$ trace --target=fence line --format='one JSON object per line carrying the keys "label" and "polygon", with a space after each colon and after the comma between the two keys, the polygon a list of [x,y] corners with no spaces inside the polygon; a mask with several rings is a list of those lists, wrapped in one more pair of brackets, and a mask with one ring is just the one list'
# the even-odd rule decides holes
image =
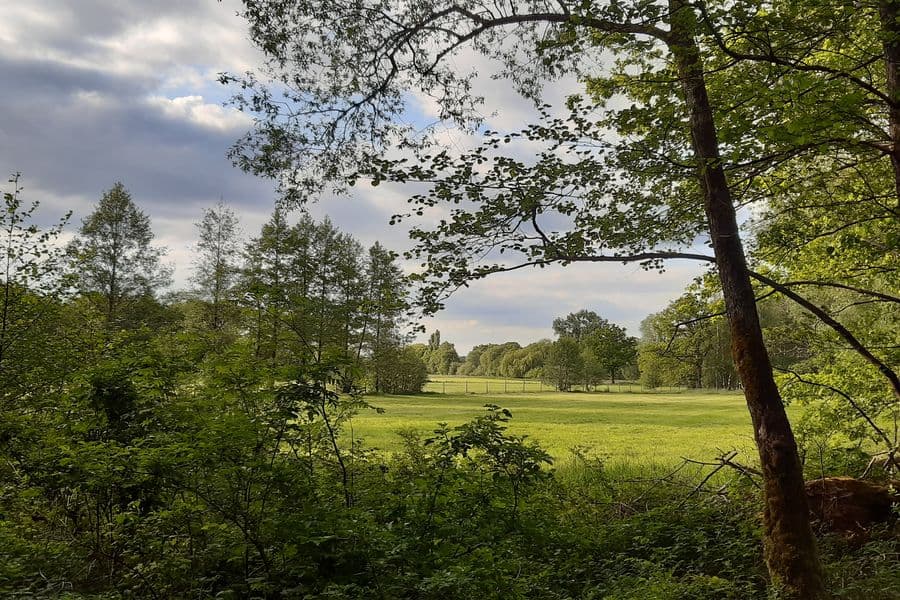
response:
{"label": "fence line", "polygon": [[[451,378],[430,379],[425,383],[424,392],[444,394],[470,394],[474,395],[524,393],[535,393],[556,391],[555,387],[538,380],[517,379]],[[586,390],[584,385],[575,385],[568,391],[577,392],[602,393],[665,393],[680,392],[688,389],[683,387],[668,387],[647,388],[639,383],[629,382],[621,383],[606,383],[593,386]]]}

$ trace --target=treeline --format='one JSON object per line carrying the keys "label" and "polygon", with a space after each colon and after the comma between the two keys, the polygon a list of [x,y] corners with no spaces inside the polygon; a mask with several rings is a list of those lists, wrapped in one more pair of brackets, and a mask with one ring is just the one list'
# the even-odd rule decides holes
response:
{"label": "treeline", "polygon": [[292,370],[328,364],[334,371],[337,385],[344,393],[356,388],[377,392],[401,393],[419,391],[425,380],[425,366],[407,347],[409,282],[396,262],[396,255],[377,243],[367,249],[325,219],[319,223],[305,214],[291,224],[285,213],[277,209],[256,237],[244,243],[236,215],[223,203],[206,210],[198,225],[192,288],[169,295],[162,292],[171,281],[171,268],[163,262],[166,250],[155,245],[149,217],[137,207],[121,182],[107,191],[67,247],[57,242],[68,217],[53,228],[42,232],[32,223],[36,204],[24,204],[17,189],[6,194],[3,224],[6,260],[0,328],[0,373],[5,395],[14,397],[30,385],[51,380],[63,381],[161,338],[170,337],[169,349],[178,348],[194,364],[216,355],[241,353],[274,378],[286,377]]}
{"label": "treeline", "polygon": [[[523,346],[516,341],[475,345],[467,355],[460,357],[453,343],[443,340],[439,331],[432,332],[428,344],[413,344],[409,347],[425,364],[430,374],[536,379],[563,391],[577,387],[590,389],[604,382],[615,383],[617,379],[638,380],[645,388],[672,387],[734,390],[741,385],[732,358],[730,331],[724,317],[724,305],[717,280],[709,275],[694,281],[662,310],[642,320],[640,340],[629,336],[624,329],[607,321],[592,311],[582,310],[554,320],[555,340],[545,339]],[[809,313],[788,298],[769,294],[759,302],[760,319],[771,359],[784,384],[797,383],[800,372],[815,375],[832,360],[852,361],[851,354],[839,360],[834,342]],[[856,304],[852,291],[826,287],[817,291],[816,299],[830,310],[835,307],[857,328],[868,327],[871,335],[885,336],[884,324],[892,323],[890,314],[870,303]],[[785,395],[807,401],[816,398],[806,387],[785,385]]]}
{"label": "treeline", "polygon": [[517,342],[476,345],[464,358],[460,358],[453,344],[442,340],[439,331],[432,333],[428,344],[414,344],[409,347],[422,358],[431,373],[449,375],[524,378],[540,379],[562,391],[570,390],[576,384],[588,389],[605,380],[615,383],[618,377],[632,378],[636,376],[636,339],[628,336],[625,329],[608,321],[592,311],[582,310],[554,320],[553,325],[558,340],[541,340],[523,347]]}
{"label": "treeline", "polygon": [[[223,320],[221,330],[227,330],[231,340],[243,335],[252,345],[254,356],[267,361],[275,368],[304,364],[341,364],[340,387],[346,394],[356,385],[375,392],[399,393],[419,391],[425,380],[424,365],[405,349],[409,282],[396,262],[396,255],[377,243],[366,250],[352,237],[337,230],[328,218],[318,223],[305,214],[291,226],[282,212],[276,211],[258,236],[247,244],[242,267],[234,270],[240,275],[226,294],[241,309],[232,325]],[[205,294],[198,300],[206,313],[228,314],[228,305],[221,309],[212,288],[207,284]],[[221,221],[228,209],[207,212],[207,220]]]}

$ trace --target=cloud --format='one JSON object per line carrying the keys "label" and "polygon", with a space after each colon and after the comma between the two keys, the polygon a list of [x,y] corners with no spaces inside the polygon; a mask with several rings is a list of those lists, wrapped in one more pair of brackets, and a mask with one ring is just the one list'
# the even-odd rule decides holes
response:
{"label": "cloud", "polygon": [[252,124],[252,119],[244,113],[224,108],[220,105],[207,103],[201,95],[188,96],[171,98],[155,96],[148,99],[148,104],[153,108],[159,109],[166,118],[177,119],[182,121],[189,125],[194,125],[233,135],[238,134]]}
{"label": "cloud", "polygon": [[151,215],[158,241],[170,246],[170,259],[177,263],[176,282],[184,285],[190,270],[189,245],[203,208],[223,198],[243,216],[248,231],[258,229],[273,205],[273,185],[235,170],[225,156],[226,150],[248,127],[249,117],[220,104],[225,93],[215,79],[218,71],[246,69],[259,61],[258,53],[245,39],[246,23],[234,16],[238,3],[207,1],[125,2],[36,0],[7,6],[0,24],[0,80],[15,83],[0,87],[0,169],[8,173],[20,170],[26,195],[43,203],[42,217],[47,223],[68,210],[73,210],[72,230],[113,183],[121,180],[131,192],[135,202]]}

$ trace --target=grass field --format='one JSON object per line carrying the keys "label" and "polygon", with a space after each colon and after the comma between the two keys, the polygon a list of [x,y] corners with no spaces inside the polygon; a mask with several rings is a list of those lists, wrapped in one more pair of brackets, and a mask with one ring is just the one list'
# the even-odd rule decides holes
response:
{"label": "grass field", "polygon": [[674,464],[683,456],[706,460],[717,455],[719,450],[739,449],[739,462],[753,462],[756,456],[749,417],[741,395],[736,393],[587,393],[531,392],[523,394],[432,394],[370,397],[368,401],[386,411],[380,415],[370,411],[356,417],[353,422],[354,436],[363,439],[366,446],[390,452],[400,448],[399,430],[415,430],[428,435],[442,420],[454,427],[482,413],[484,404],[493,403],[508,409],[514,414],[508,428],[511,434],[526,435],[540,443],[560,463],[566,462],[575,446],[590,447],[595,454],[608,458],[610,462],[628,462]]}

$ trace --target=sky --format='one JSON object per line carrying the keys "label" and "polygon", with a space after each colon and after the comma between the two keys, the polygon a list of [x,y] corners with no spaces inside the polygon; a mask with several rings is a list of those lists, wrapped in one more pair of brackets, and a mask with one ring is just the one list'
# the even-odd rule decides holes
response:
{"label": "sky", "polygon": [[[195,229],[203,210],[221,199],[238,213],[246,238],[256,235],[275,205],[274,184],[241,172],[226,159],[227,148],[250,126],[249,117],[223,105],[230,92],[216,81],[220,72],[243,73],[261,62],[261,55],[248,40],[246,22],[236,14],[240,3],[230,0],[0,0],[0,176],[21,171],[22,198],[41,202],[41,218],[50,223],[70,209],[74,214],[66,235],[71,237],[103,193],[120,180],[151,219],[158,244],[168,247],[167,261],[175,266],[175,287],[185,287],[190,276]],[[586,264],[496,275],[457,292],[439,315],[423,320],[428,332],[436,329],[463,354],[476,344],[514,340],[524,344],[552,335],[552,319],[582,309],[592,310],[638,336],[640,320],[664,307],[702,268],[694,264],[673,262],[663,274],[642,271],[638,265]],[[323,198],[308,209],[317,219],[329,215],[336,225],[368,246],[378,240],[398,253],[410,247],[405,228],[388,225],[391,215],[404,209],[410,190],[394,185],[370,186],[363,183],[344,196]],[[486,127],[502,131],[524,124],[534,112],[509,86],[492,82],[485,86]],[[550,103],[579,88],[576,81],[562,81],[548,87]],[[427,116],[432,107],[423,101],[414,109]],[[490,69],[462,56],[463,66]],[[447,131],[448,143],[456,143],[453,131]]]}

